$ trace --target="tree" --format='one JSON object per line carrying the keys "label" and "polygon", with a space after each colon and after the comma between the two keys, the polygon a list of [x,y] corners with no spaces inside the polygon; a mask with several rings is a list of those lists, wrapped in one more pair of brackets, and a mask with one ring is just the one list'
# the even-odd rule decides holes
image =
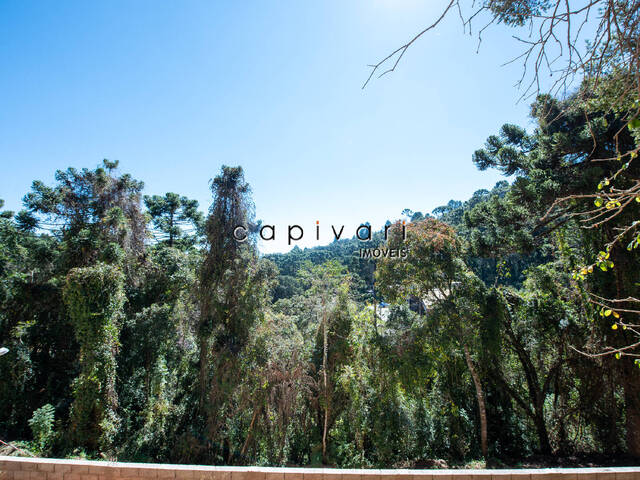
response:
{"label": "tree", "polygon": [[118,268],[104,264],[97,264],[96,266],[74,269],[69,273],[64,291],[64,297],[75,332],[76,339],[80,344],[80,374],[73,384],[74,400],[71,415],[71,437],[76,444],[88,447],[93,451],[109,452],[119,424],[117,412],[118,401],[116,390],[116,363],[115,356],[119,343],[119,335],[123,315],[122,308],[125,300],[123,287],[124,276]]}
{"label": "tree", "polygon": [[314,305],[313,309],[319,318],[318,329],[313,360],[317,370],[320,374],[320,409],[322,413],[319,417],[318,423],[321,427],[322,460],[324,464],[328,464],[328,437],[332,426],[340,411],[339,393],[337,389],[337,377],[341,365],[347,361],[348,353],[348,338],[351,328],[351,321],[348,296],[349,279],[345,272],[344,267],[337,262],[333,261],[314,267],[307,273],[310,277],[309,295]]}
{"label": "tree", "polygon": [[[580,320],[578,310],[580,302],[573,298],[565,273],[564,284],[562,275],[549,265],[532,268],[528,273],[524,288],[519,292],[511,288],[501,288],[493,292],[493,313],[499,320],[500,330],[508,355],[513,354],[520,365],[522,374],[518,374],[516,368],[510,368],[508,373],[498,370],[497,377],[502,386],[520,408],[531,418],[538,436],[540,451],[546,454],[552,453],[545,410],[548,397],[554,389],[556,400],[567,393],[559,388],[564,368],[571,357],[570,342],[577,338],[575,331]],[[505,362],[497,360],[495,365],[501,365]]]}
{"label": "tree", "polygon": [[129,174],[114,175],[119,163],[104,160],[102,166],[94,170],[69,168],[65,171],[58,170],[55,175],[57,186],[50,187],[39,181],[33,181],[32,191],[25,196],[23,201],[29,212],[39,218],[38,226],[61,235],[68,267],[86,266],[98,261],[105,261],[109,263],[120,261],[122,256],[134,257],[142,253],[146,234],[146,223],[141,211],[140,196],[144,184],[132,178]]}
{"label": "tree", "polygon": [[[625,258],[619,247],[615,260],[608,258],[615,254],[611,250],[625,244],[630,251],[640,246],[640,235],[636,201],[640,196],[640,185],[636,161],[640,147],[640,53],[638,40],[640,36],[640,1],[595,0],[586,3],[556,0],[490,0],[478,3],[471,2],[471,12],[465,16],[462,7],[470,2],[451,0],[436,21],[371,67],[371,72],[364,84],[363,89],[375,74],[384,75],[395,70],[405,53],[418,39],[437,26],[452,11],[458,10],[465,32],[477,18],[488,17],[486,25],[478,30],[479,45],[486,28],[495,23],[514,28],[527,27],[528,37],[513,36],[524,45],[523,53],[511,61],[523,61],[524,71],[518,85],[524,87],[522,98],[543,93],[573,98],[562,110],[550,109],[545,112],[545,122],[556,127],[575,120],[576,113],[584,119],[585,128],[575,131],[591,143],[591,150],[586,152],[580,148],[585,162],[606,162],[609,171],[592,180],[591,191],[567,194],[550,200],[544,220],[549,224],[561,217],[578,217],[584,228],[605,230],[605,237],[600,239],[601,247],[575,273],[576,279],[581,280],[598,268],[611,270],[616,265],[633,263],[635,257]],[[640,367],[640,358],[637,358],[640,299],[623,291],[612,295],[601,295],[596,291],[591,291],[591,301],[604,312],[623,312],[634,319],[614,322],[613,327],[635,334],[623,344],[609,345],[601,352],[584,352],[589,355],[628,357],[623,365],[627,377],[633,376],[631,358]],[[598,133],[612,116],[618,124],[608,145],[599,142]],[[629,446],[634,453],[640,455],[640,434],[630,433]],[[616,282],[625,289],[633,282],[616,268]],[[627,385],[629,400],[636,405],[640,392],[637,386]],[[635,415],[634,426],[629,426],[629,432],[640,432],[640,416]],[[554,78],[549,88],[545,88],[545,73]],[[570,95],[578,82],[577,94]],[[574,156],[569,162],[583,161]],[[574,175],[573,171],[566,169],[566,175]],[[559,144],[566,147],[562,137]],[[616,160],[622,163],[611,167]],[[588,199],[594,204],[584,204]],[[633,142],[628,141],[630,132]]]}
{"label": "tree", "polygon": [[122,450],[127,451],[128,458],[139,461],[160,458],[172,459],[174,441],[178,435],[192,419],[190,415],[191,405],[183,399],[193,391],[193,367],[198,359],[194,331],[199,312],[194,291],[201,254],[194,249],[183,250],[163,244],[148,245],[145,261],[136,268],[137,285],[127,291],[126,319],[120,337],[122,346],[118,356],[118,391],[122,425],[118,438]]}
{"label": "tree", "polygon": [[408,259],[386,258],[379,262],[376,277],[380,285],[380,290],[384,298],[394,301],[404,301],[413,296],[426,305],[430,317],[435,319],[435,325],[446,329],[448,336],[455,339],[456,345],[462,351],[475,388],[480,420],[482,454],[486,457],[488,452],[486,406],[484,393],[480,377],[472,356],[478,342],[477,335],[482,318],[478,313],[484,297],[484,284],[468,270],[462,259],[462,246],[452,227],[434,219],[426,219],[419,222],[412,222],[407,227],[406,241],[403,240],[400,226],[397,222],[391,230],[387,244],[389,248],[406,248],[409,252]]}
{"label": "tree", "polygon": [[[258,259],[254,236],[251,232],[254,210],[250,195],[250,187],[244,180],[242,168],[222,166],[221,174],[212,180],[211,187],[214,199],[205,224],[206,248],[199,279],[200,318],[197,327],[197,334],[199,345],[199,410],[204,416],[210,441],[218,442],[217,455],[222,454],[224,442],[229,442],[222,431],[226,417],[233,414],[232,393],[241,379],[239,358],[247,344],[251,327],[260,318],[274,271],[273,263]],[[247,234],[246,241],[240,243],[233,234],[237,226],[243,226]],[[228,448],[228,459],[234,453]]]}
{"label": "tree", "polygon": [[[312,400],[315,381],[311,370],[307,353],[308,348],[293,316],[289,316],[279,313],[268,312],[254,328],[246,353],[251,366],[247,370],[247,377],[241,389],[241,403],[246,406],[243,410],[250,415],[240,455],[244,462],[256,461],[260,455],[266,455],[271,464],[283,465],[293,449],[305,449],[301,442],[294,442],[294,435],[307,436],[309,429],[308,403]],[[255,451],[261,445],[262,451]],[[250,454],[252,447],[254,454]]]}
{"label": "tree", "polygon": [[202,213],[198,211],[198,202],[171,192],[161,196],[157,195],[149,196],[144,195],[144,203],[147,208],[151,218],[153,225],[157,231],[156,236],[161,242],[165,242],[172,248],[176,242],[183,240],[192,243],[194,238],[188,234],[198,233],[201,230],[203,222],[203,217]]}
{"label": "tree", "polygon": [[[638,47],[640,4],[639,0],[625,1],[596,0],[585,3],[557,0],[487,0],[479,3],[461,0],[449,0],[440,15],[433,23],[416,34],[410,40],[370,67],[371,71],[362,88],[378,73],[380,77],[394,71],[406,52],[414,43],[436,27],[449,15],[457,11],[465,32],[471,34],[474,22],[481,22],[482,28],[476,30],[479,49],[485,29],[497,23],[523,32],[519,35],[514,35],[513,40],[523,45],[523,53],[510,62],[521,61],[525,70],[517,86],[524,86],[523,97],[533,94],[542,93],[543,84],[541,80],[547,73],[554,78],[547,93],[567,95],[575,81],[585,80],[591,91],[599,87],[603,79],[609,75],[616,80],[603,87],[611,93],[609,100],[612,106],[624,106],[637,101],[640,89],[640,76]],[[631,120],[638,115],[638,110],[626,119]]]}
{"label": "tree", "polygon": [[[608,317],[619,309],[633,315],[633,308],[624,305],[624,299],[638,298],[637,252],[629,252],[618,242],[610,243],[608,248],[601,250],[602,242],[618,231],[624,231],[638,216],[640,209],[636,201],[625,204],[625,209],[608,218],[592,223],[581,221],[581,212],[590,211],[595,215],[600,215],[599,207],[593,208],[593,186],[599,179],[615,176],[619,185],[635,185],[640,174],[640,166],[630,163],[621,172],[618,160],[594,161],[615,156],[617,149],[630,150],[636,143],[623,117],[607,110],[585,114],[586,107],[574,97],[562,102],[542,95],[532,107],[532,115],[539,125],[532,135],[513,125],[505,125],[499,135],[489,137],[485,148],[477,151],[473,158],[478,168],[496,168],[508,175],[516,177],[509,191],[503,197],[493,196],[489,202],[481,203],[464,215],[467,226],[473,229],[474,247],[478,253],[499,252],[529,252],[542,247],[550,251],[556,249],[554,233],[566,228],[574,230],[587,226],[565,249],[573,250],[573,267],[577,269],[574,277],[579,282],[591,277],[586,285],[574,284],[578,288],[587,288],[602,316],[591,325],[600,340],[585,350],[621,357],[622,365],[618,364],[619,380],[627,393],[627,447],[630,452],[640,453],[640,435],[636,435],[640,424],[640,383],[633,360],[637,342],[628,338],[634,331],[633,322],[611,322]],[[598,252],[595,264],[578,267],[581,259],[588,258]],[[605,273],[615,265],[614,278],[607,278]],[[612,337],[619,325],[623,333]],[[572,202],[555,202],[568,197]]]}
{"label": "tree", "polygon": [[0,212],[0,343],[10,349],[11,361],[0,362],[0,402],[7,407],[0,410],[0,423],[6,435],[18,437],[28,434],[27,421],[35,410],[45,404],[60,405],[69,397],[69,376],[77,357],[77,345],[70,331],[69,321],[64,309],[61,292],[66,272],[60,268],[61,249],[58,240],[48,235],[42,235],[20,229],[10,212]]}

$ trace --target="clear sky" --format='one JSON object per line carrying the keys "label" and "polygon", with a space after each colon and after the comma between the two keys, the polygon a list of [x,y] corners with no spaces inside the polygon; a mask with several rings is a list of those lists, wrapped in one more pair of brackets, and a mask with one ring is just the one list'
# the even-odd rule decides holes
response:
{"label": "clear sky", "polygon": [[398,219],[404,207],[427,212],[451,199],[465,200],[478,188],[489,188],[501,178],[496,172],[478,172],[470,160],[473,152],[506,121],[530,127],[527,102],[517,104],[520,93],[513,86],[521,74],[521,65],[499,66],[520,52],[508,29],[498,27],[486,32],[480,52],[476,54],[477,39],[464,36],[456,14],[409,49],[396,72],[373,82],[364,90],[360,88],[368,73],[367,65],[385,56],[438,16],[446,2],[440,0],[230,1],[43,1],[1,0],[0,9],[0,135],[0,194],[9,209],[18,210],[34,178],[52,183],[55,169],[97,166],[103,158],[119,159],[122,170],[145,182],[147,195],[172,191],[197,199],[206,211],[211,199],[208,183],[223,164],[241,165],[252,188],[258,218],[276,226],[277,241],[262,243],[261,251],[286,251],[286,226],[295,223],[308,227],[302,246],[318,245],[312,232],[318,219],[328,240],[332,224],[343,225],[350,237],[359,223],[369,221],[377,229],[388,219]]}

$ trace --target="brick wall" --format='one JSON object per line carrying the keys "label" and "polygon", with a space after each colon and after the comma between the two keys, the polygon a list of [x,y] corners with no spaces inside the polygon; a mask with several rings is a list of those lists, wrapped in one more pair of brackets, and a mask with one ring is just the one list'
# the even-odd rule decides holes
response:
{"label": "brick wall", "polygon": [[250,467],[218,467],[154,464],[115,463],[109,462],[0,457],[0,480],[144,480],[148,479],[205,480],[640,480],[640,467],[567,469],[491,470],[352,470]]}

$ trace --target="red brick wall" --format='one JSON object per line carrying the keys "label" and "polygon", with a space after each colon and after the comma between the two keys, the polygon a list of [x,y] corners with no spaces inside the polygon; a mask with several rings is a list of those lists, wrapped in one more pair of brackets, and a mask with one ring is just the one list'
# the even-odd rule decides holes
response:
{"label": "red brick wall", "polygon": [[220,467],[121,463],[6,457],[0,456],[0,480],[144,480],[148,479],[223,480],[640,480],[640,467],[569,469],[509,470],[357,470],[239,467]]}

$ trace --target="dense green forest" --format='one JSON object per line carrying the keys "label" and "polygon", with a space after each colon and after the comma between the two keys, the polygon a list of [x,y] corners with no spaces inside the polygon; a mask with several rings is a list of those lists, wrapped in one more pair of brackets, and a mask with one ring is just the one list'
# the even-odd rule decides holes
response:
{"label": "dense green forest", "polygon": [[[207,464],[320,465],[355,467],[421,466],[442,458],[451,465],[482,459],[511,465],[534,454],[564,456],[584,454],[640,456],[640,372],[634,299],[640,298],[636,224],[639,217],[637,148],[640,122],[628,122],[627,111],[609,109],[595,94],[590,102],[539,96],[531,108],[534,129],[507,124],[472,155],[478,169],[498,169],[507,179],[462,201],[454,200],[428,213],[407,209],[391,220],[387,240],[380,230],[367,243],[350,237],[323,246],[261,256],[256,246],[260,224],[241,167],[224,167],[211,182],[212,202],[205,216],[196,202],[182,195],[145,196],[143,183],[120,171],[118,163],[105,160],[98,168],[58,170],[52,185],[35,180],[20,212],[0,211],[0,345],[10,349],[0,360],[0,438],[38,455]],[[379,246],[409,249],[407,258],[360,259],[360,249]],[[232,234],[237,225],[248,225],[249,240],[239,243]],[[584,212],[602,216],[585,223]]]}

